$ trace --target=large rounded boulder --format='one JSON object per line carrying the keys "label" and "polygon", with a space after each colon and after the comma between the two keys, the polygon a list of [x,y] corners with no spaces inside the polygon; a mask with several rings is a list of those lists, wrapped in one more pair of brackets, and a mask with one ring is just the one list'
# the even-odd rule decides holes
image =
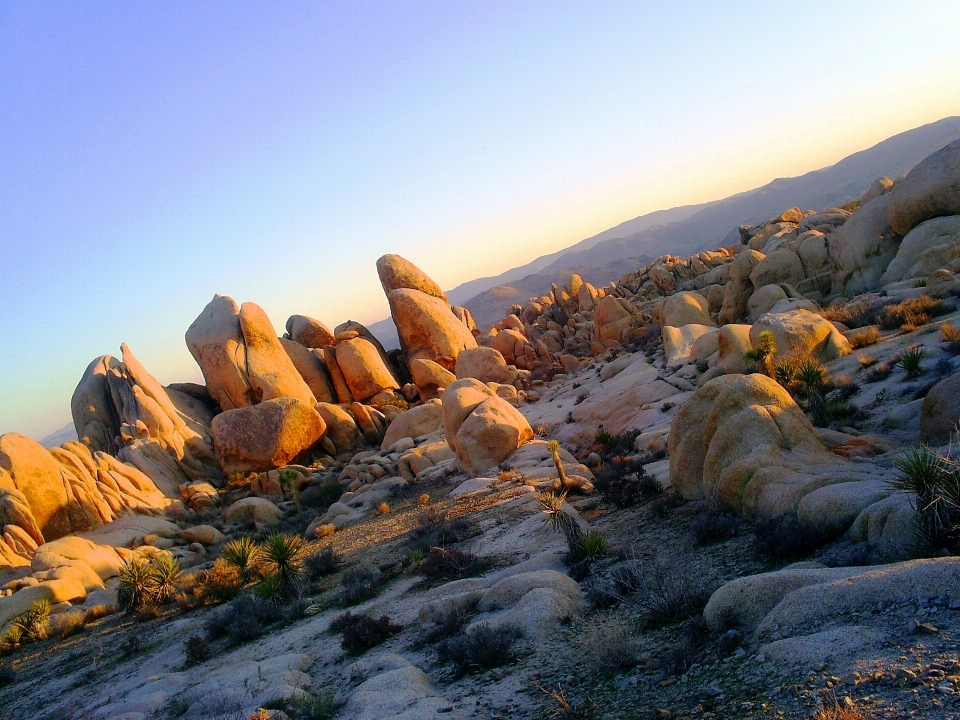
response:
{"label": "large rounded boulder", "polygon": [[900,234],[904,235],[923,221],[933,217],[960,214],[960,139],[927,157],[911,170],[907,176],[898,182],[888,194],[890,201],[886,209],[887,218],[891,227]]}
{"label": "large rounded boulder", "polygon": [[469,378],[457,381],[446,388],[443,400],[443,425],[447,443],[458,457],[458,465],[463,472],[474,475],[479,475],[495,467],[509,456],[522,444],[533,439],[533,433],[527,420],[521,413],[478,380]]}
{"label": "large rounded boulder", "polygon": [[241,408],[222,413],[213,419],[212,429],[217,457],[225,473],[263,471],[280,467],[288,463],[323,437],[326,427],[324,420],[312,407],[294,398],[276,398],[248,408]]}

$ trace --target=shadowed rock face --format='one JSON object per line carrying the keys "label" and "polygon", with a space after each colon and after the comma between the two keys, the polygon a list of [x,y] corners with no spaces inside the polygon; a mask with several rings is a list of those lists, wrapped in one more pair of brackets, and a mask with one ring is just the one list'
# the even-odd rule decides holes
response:
{"label": "shadowed rock face", "polygon": [[886,215],[890,225],[899,235],[904,235],[921,222],[933,217],[960,214],[960,141],[954,141],[937,152],[930,155],[913,168],[908,175],[893,187],[889,194],[889,203],[886,207]]}

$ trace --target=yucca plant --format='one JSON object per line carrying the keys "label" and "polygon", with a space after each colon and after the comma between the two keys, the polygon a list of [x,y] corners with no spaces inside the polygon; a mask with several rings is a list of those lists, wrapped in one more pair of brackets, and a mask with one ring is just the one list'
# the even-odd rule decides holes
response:
{"label": "yucca plant", "polygon": [[220,559],[239,570],[241,581],[245,584],[256,575],[262,556],[262,550],[258,544],[248,537],[241,537],[225,544]]}
{"label": "yucca plant", "polygon": [[298,515],[301,511],[301,505],[299,495],[299,481],[301,477],[300,473],[292,469],[287,468],[282,470],[278,474],[278,482],[283,490],[293,501]]}
{"label": "yucca plant", "polygon": [[905,372],[906,378],[911,379],[919,377],[923,372],[923,361],[925,354],[924,348],[920,346],[910,348],[903,353],[899,358],[897,362]]}
{"label": "yucca plant", "polygon": [[6,633],[0,639],[0,648],[6,651],[12,651],[18,649],[24,641],[24,632],[22,626],[12,622]]}
{"label": "yucca plant", "polygon": [[154,594],[153,601],[158,604],[164,604],[172,600],[176,592],[176,584],[181,575],[181,567],[178,561],[170,555],[163,553],[154,557],[150,563],[154,581]]}
{"label": "yucca plant", "polygon": [[583,532],[573,516],[569,515],[562,507],[567,497],[567,491],[558,494],[551,492],[542,492],[537,494],[537,499],[546,518],[545,524],[564,535],[568,548],[573,556],[581,557]]}
{"label": "yucca plant", "polygon": [[298,535],[287,535],[280,533],[274,533],[266,539],[263,549],[263,557],[269,576],[275,577],[278,587],[278,595],[284,597],[288,596],[290,592],[300,584],[304,559],[308,553],[309,548],[305,541]]}
{"label": "yucca plant", "polygon": [[809,411],[818,416],[822,415],[824,408],[824,391],[827,381],[827,371],[824,366],[813,360],[806,359],[796,365],[793,382],[797,396]]}
{"label": "yucca plant", "polygon": [[33,603],[29,610],[13,620],[11,624],[11,629],[15,627],[19,628],[21,640],[32,642],[46,639],[49,633],[49,618],[51,610],[51,602],[45,598]]}
{"label": "yucca plant", "polygon": [[149,563],[136,557],[122,565],[119,572],[119,586],[117,590],[117,600],[119,608],[126,612],[133,612],[141,610],[151,604],[154,598],[155,576]]}
{"label": "yucca plant", "polygon": [[919,530],[927,545],[933,550],[945,547],[953,551],[960,546],[960,466],[957,462],[926,447],[908,451],[895,460],[899,475],[890,482],[896,489],[916,494]]}
{"label": "yucca plant", "polygon": [[565,473],[560,455],[560,444],[557,440],[552,440],[547,443],[547,447],[551,452],[553,461],[555,465],[562,488],[566,488],[568,485],[568,481]]}
{"label": "yucca plant", "polygon": [[774,369],[774,378],[781,386],[790,391],[796,376],[796,369],[794,363],[787,361],[780,361],[775,364]]}
{"label": "yucca plant", "polygon": [[772,368],[773,358],[777,352],[777,348],[774,335],[769,331],[763,331],[758,336],[756,346],[752,349],[744,353],[744,359],[749,362],[756,363],[765,374],[772,375]]}
{"label": "yucca plant", "polygon": [[607,542],[606,538],[601,534],[594,530],[590,530],[582,535],[580,544],[585,557],[590,559],[595,558],[603,554],[606,548]]}

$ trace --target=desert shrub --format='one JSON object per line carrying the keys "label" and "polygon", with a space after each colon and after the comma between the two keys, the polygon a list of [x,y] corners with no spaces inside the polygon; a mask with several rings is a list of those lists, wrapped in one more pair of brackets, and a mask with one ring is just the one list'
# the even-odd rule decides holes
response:
{"label": "desert shrub", "polygon": [[860,408],[850,402],[839,400],[831,400],[825,404],[821,413],[816,419],[818,425],[821,426],[832,423],[843,426],[854,426],[861,421],[866,419],[869,416]]}
{"label": "desert shrub", "polygon": [[916,298],[911,298],[899,303],[887,305],[878,315],[878,323],[885,329],[900,329],[911,331],[929,322],[931,318],[949,312],[951,308],[944,300],[935,298],[928,295],[922,295]]}
{"label": "desert shrub", "polygon": [[54,616],[53,620],[50,624],[50,634],[55,637],[63,639],[76,634],[84,630],[85,624],[85,613],[81,611],[68,611]]}
{"label": "desert shrub", "polygon": [[117,592],[118,605],[122,611],[129,612],[141,610],[152,602],[153,598],[154,582],[153,574],[149,563],[138,558],[134,558],[121,567],[119,573],[119,586]]}
{"label": "desert shrub", "polygon": [[686,500],[675,491],[670,491],[650,503],[649,507],[652,514],[656,517],[661,518],[665,517],[668,513],[684,504]]}
{"label": "desert shrub", "polygon": [[566,512],[563,507],[568,493],[565,491],[559,494],[550,491],[538,493],[536,497],[541,509],[545,516],[545,527],[550,527],[555,531],[563,534],[568,547],[568,563],[575,563],[584,559],[583,538],[584,533],[574,517]]}
{"label": "desert shrub", "polygon": [[877,324],[879,317],[887,303],[882,298],[869,301],[857,301],[824,309],[819,313],[828,320],[839,322],[852,329],[861,328]]}
{"label": "desert shrub", "polygon": [[126,636],[120,646],[120,656],[124,659],[129,659],[135,657],[145,650],[146,646],[140,635],[134,633]]}
{"label": "desert shrub", "polygon": [[858,706],[856,702],[847,697],[842,705],[835,699],[830,703],[826,704],[815,711],[813,716],[813,720],[867,720],[868,717],[862,709]]}
{"label": "desert shrub", "polygon": [[955,370],[954,362],[951,357],[943,356],[938,359],[934,366],[934,374],[941,378],[954,374]]}
{"label": "desert shrub", "polygon": [[184,667],[191,667],[207,661],[213,656],[212,650],[209,644],[205,638],[199,634],[195,633],[189,636],[184,642]]}
{"label": "desert shrub", "polygon": [[212,613],[205,625],[206,636],[213,641],[226,636],[234,643],[244,643],[262,636],[269,625],[281,619],[281,611],[275,604],[255,595],[244,594],[238,597],[225,606]]}
{"label": "desert shrub", "polygon": [[802,522],[793,514],[788,513],[777,517],[759,520],[754,525],[755,545],[759,555],[773,561],[792,560],[809,556],[835,534],[821,527]]}
{"label": "desert shrub", "polygon": [[422,646],[435,643],[439,641],[453,636],[463,629],[472,617],[476,614],[480,598],[476,598],[462,605],[454,604],[440,612],[427,627],[423,629],[418,639],[418,644]]}
{"label": "desert shrub", "polygon": [[88,624],[102,618],[117,612],[117,607],[112,605],[104,604],[98,604],[90,607],[86,610],[84,620],[85,624]]}
{"label": "desert shrub", "polygon": [[170,554],[162,553],[155,556],[150,563],[153,580],[153,595],[152,602],[156,604],[166,604],[172,600],[176,591],[176,584],[181,575],[181,566]]}
{"label": "desert shrub", "polygon": [[301,493],[301,501],[305,506],[324,509],[329,508],[329,506],[338,501],[343,494],[343,486],[338,482],[334,480],[329,480],[316,485],[312,485]]}
{"label": "desert shrub", "polygon": [[556,690],[545,688],[534,681],[534,685],[548,700],[543,700],[540,704],[547,704],[552,700],[553,710],[549,713],[548,718],[559,718],[563,720],[592,720],[596,715],[597,703],[588,697],[580,699],[568,699],[561,685],[557,686]]}
{"label": "desert shrub", "polygon": [[897,477],[889,483],[898,490],[916,494],[918,541],[921,550],[934,551],[945,548],[952,552],[960,549],[960,463],[927,447],[907,451],[896,460]]}
{"label": "desert shrub", "polygon": [[878,327],[874,326],[870,326],[859,330],[855,330],[848,335],[848,339],[853,349],[858,349],[876,344],[880,338],[880,331]]}
{"label": "desert shrub", "polygon": [[476,534],[475,528],[464,518],[448,519],[445,511],[438,507],[421,510],[418,525],[408,534],[407,543],[411,550],[420,550],[426,553],[433,547],[445,547],[462,541]]}
{"label": "desert shrub", "polygon": [[12,666],[7,663],[0,663],[0,687],[3,687],[12,684],[16,681],[16,672]]}
{"label": "desert shrub", "polygon": [[28,610],[11,621],[11,630],[15,627],[19,629],[19,635],[24,642],[36,642],[47,638],[49,634],[49,620],[51,608],[50,600],[43,599],[34,602]]}
{"label": "desert shrub", "polygon": [[388,615],[384,615],[378,618],[366,613],[353,614],[348,611],[334,619],[330,625],[330,631],[342,634],[341,646],[349,655],[357,655],[381,644],[402,630],[402,626],[393,623]]}
{"label": "desert shrub", "polygon": [[873,383],[885,380],[890,376],[898,359],[894,357],[892,360],[877,364],[871,368],[864,378],[866,383]]}
{"label": "desert shrub", "polygon": [[773,371],[773,358],[777,352],[777,348],[774,335],[769,331],[765,331],[758,334],[756,346],[745,353],[743,357],[745,361],[755,364],[761,371],[770,376]]}
{"label": "desert shrub", "polygon": [[330,575],[337,571],[343,564],[343,557],[332,548],[328,547],[306,556],[304,560],[304,565],[307,574],[310,579],[314,579]]}
{"label": "desert shrub", "polygon": [[433,547],[425,556],[419,566],[419,572],[426,577],[437,579],[454,580],[481,574],[489,567],[489,562],[469,550],[463,550],[456,548],[449,548]]}
{"label": "desert shrub", "polygon": [[221,559],[226,563],[235,567],[239,572],[242,583],[245,584],[258,576],[259,568],[262,552],[258,544],[249,537],[243,537],[226,543],[221,554]]}
{"label": "desert shrub", "polygon": [[913,379],[919,377],[923,372],[923,361],[925,353],[923,346],[919,346],[910,348],[900,355],[897,362],[904,371],[906,379]]}
{"label": "desert shrub", "polygon": [[275,596],[279,599],[289,599],[302,584],[303,576],[303,561],[309,549],[305,541],[299,535],[287,535],[280,533],[273,533],[265,540],[263,548],[263,562],[267,574],[261,582],[266,586],[276,586]]}
{"label": "desert shrub", "polygon": [[707,511],[699,514],[694,520],[691,526],[696,545],[703,546],[720,542],[735,537],[740,533],[742,526],[740,519],[734,514],[727,512],[715,512]]}
{"label": "desert shrub", "polygon": [[241,571],[236,565],[229,564],[222,558],[218,558],[204,574],[201,589],[204,601],[218,604],[229,601],[239,594],[243,586]]}
{"label": "desert shrub", "polygon": [[522,630],[510,625],[492,626],[485,623],[440,642],[437,646],[437,651],[440,662],[453,664],[460,673],[478,670],[490,669],[502,666],[514,660],[516,643],[523,635]]}
{"label": "desert shrub", "polygon": [[607,540],[600,532],[591,530],[583,534],[581,541],[582,554],[588,559],[594,559],[603,555],[607,546]]}
{"label": "desert shrub", "polygon": [[668,568],[656,563],[645,565],[636,558],[632,558],[614,569],[610,574],[608,583],[598,587],[599,591],[613,596],[613,601],[630,603],[640,609],[645,626],[653,628],[680,622],[702,611],[712,591],[703,576],[695,572],[690,563],[684,562],[673,568]]}
{"label": "desert shrub", "polygon": [[696,616],[684,625],[677,642],[671,645],[661,659],[662,667],[666,675],[677,675],[685,672],[702,657],[704,646],[708,644],[711,638],[710,632],[702,616]]}
{"label": "desert shrub", "polygon": [[780,362],[774,368],[774,377],[794,398],[803,409],[815,416],[819,416],[824,408],[824,393],[827,387],[828,377],[826,368],[815,360],[806,359],[796,362]]}
{"label": "desert shrub", "polygon": [[960,343],[960,328],[957,327],[948,323],[944,323],[940,328],[940,336],[942,341],[948,343]]}
{"label": "desert shrub", "polygon": [[285,704],[286,714],[294,720],[334,720],[341,706],[336,700],[335,695],[329,691],[322,691],[313,696],[299,693],[288,699]]}
{"label": "desert shrub", "polygon": [[856,357],[861,367],[865,369],[874,365],[879,361],[876,357],[866,354],[861,354]]}
{"label": "desert shrub", "polygon": [[357,566],[348,569],[341,578],[341,604],[346,605],[353,605],[372,598],[380,591],[381,574],[378,569],[367,566]]}
{"label": "desert shrub", "polygon": [[636,438],[640,435],[640,431],[635,429],[619,434],[613,434],[600,427],[597,431],[594,438],[597,443],[602,446],[601,456],[612,457],[626,454],[632,452]]}
{"label": "desert shrub", "polygon": [[632,506],[658,495],[662,492],[662,486],[657,479],[646,474],[641,458],[628,456],[615,457],[607,461],[596,476],[594,485],[598,494],[604,501],[609,502],[621,508]]}
{"label": "desert shrub", "polygon": [[573,645],[584,666],[593,674],[607,676],[629,669],[638,663],[640,656],[640,648],[632,623],[621,617],[610,617],[603,620],[584,623],[574,640]]}
{"label": "desert shrub", "polygon": [[302,476],[298,471],[288,468],[286,468],[279,471],[277,478],[278,482],[285,494],[289,496],[293,501],[298,515],[302,510],[299,489],[299,483]]}

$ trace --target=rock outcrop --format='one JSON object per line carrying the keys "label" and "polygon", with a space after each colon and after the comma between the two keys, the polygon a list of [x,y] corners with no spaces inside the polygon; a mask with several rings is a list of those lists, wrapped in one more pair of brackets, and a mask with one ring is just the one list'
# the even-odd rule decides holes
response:
{"label": "rock outcrop", "polygon": [[890,226],[901,235],[905,235],[920,223],[930,218],[947,215],[960,215],[960,141],[955,141],[924,159],[893,187],[889,194],[889,203],[885,209]]}

